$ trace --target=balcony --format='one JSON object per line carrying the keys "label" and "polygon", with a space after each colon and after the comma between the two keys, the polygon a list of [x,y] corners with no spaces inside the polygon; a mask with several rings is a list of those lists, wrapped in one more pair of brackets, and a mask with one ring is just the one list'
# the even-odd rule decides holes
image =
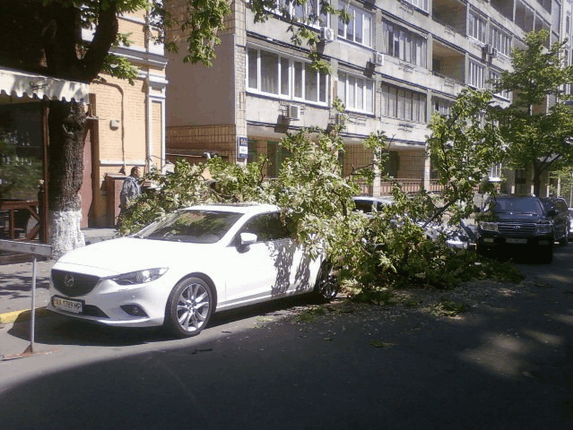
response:
{"label": "balcony", "polygon": [[433,20],[443,25],[449,30],[465,36],[466,34],[466,10],[467,6],[462,2],[458,0],[434,0],[432,7],[432,16]]}
{"label": "balcony", "polygon": [[460,83],[465,82],[465,55],[461,52],[435,39],[432,46],[432,70],[433,74]]}
{"label": "balcony", "polygon": [[509,20],[513,22],[513,16],[514,2],[507,0],[491,0],[491,5],[503,16]]}

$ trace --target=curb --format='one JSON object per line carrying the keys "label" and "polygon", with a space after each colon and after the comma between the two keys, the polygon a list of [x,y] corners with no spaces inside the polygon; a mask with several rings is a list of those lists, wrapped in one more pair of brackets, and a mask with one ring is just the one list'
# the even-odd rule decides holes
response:
{"label": "curb", "polygon": [[[31,313],[30,309],[26,309],[22,310],[16,311],[0,314],[0,324],[7,324],[15,322],[21,322],[28,321],[30,317]],[[46,309],[48,308],[44,306],[42,307],[36,308],[35,317],[40,318],[46,316],[51,312]]]}

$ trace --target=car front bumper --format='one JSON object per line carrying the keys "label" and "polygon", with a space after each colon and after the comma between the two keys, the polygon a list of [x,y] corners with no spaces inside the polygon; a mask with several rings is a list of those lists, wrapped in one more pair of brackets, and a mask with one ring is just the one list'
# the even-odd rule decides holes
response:
{"label": "car front bumper", "polygon": [[164,321],[166,304],[172,286],[161,279],[131,288],[122,287],[109,280],[102,280],[92,292],[83,296],[73,297],[63,294],[52,285],[50,287],[50,300],[47,307],[51,311],[68,316],[111,326],[132,327],[149,327],[162,325]]}
{"label": "car front bumper", "polygon": [[504,246],[527,246],[531,247],[546,246],[553,246],[553,236],[514,237],[504,237],[500,235],[485,233],[481,233],[478,240],[478,245],[483,248],[496,248]]}

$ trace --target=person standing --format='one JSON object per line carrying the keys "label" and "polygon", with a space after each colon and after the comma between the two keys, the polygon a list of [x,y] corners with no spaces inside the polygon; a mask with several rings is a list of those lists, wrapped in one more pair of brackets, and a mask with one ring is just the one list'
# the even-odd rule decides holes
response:
{"label": "person standing", "polygon": [[140,174],[139,167],[136,166],[131,169],[130,174],[124,181],[120,193],[120,215],[129,207],[130,201],[141,195]]}

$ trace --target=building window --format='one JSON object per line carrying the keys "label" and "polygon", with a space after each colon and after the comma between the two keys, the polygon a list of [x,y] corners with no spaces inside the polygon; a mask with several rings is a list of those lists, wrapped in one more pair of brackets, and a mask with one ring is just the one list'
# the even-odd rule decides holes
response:
{"label": "building window", "polygon": [[270,94],[287,99],[297,99],[324,104],[328,102],[327,92],[328,88],[327,81],[329,76],[312,69],[311,64],[262,50],[248,48],[248,59],[247,85],[249,90],[266,94]]}
{"label": "building window", "polygon": [[[490,70],[489,75],[489,80],[491,88],[495,91],[495,85],[499,80],[501,75],[499,71]],[[495,95],[509,100],[510,96],[510,92],[506,90],[501,90],[503,91],[496,92]]]}
{"label": "building window", "polygon": [[339,73],[338,78],[338,96],[345,105],[346,109],[369,113],[373,113],[374,109],[374,85],[372,80],[361,77],[357,77],[343,73]]}
{"label": "building window", "polygon": [[426,95],[422,93],[417,92],[391,85],[382,84],[382,115],[393,118],[423,123],[427,123],[426,104]]}
{"label": "building window", "polygon": [[434,97],[433,100],[433,112],[437,112],[442,115],[447,116],[451,115],[450,114],[451,108],[453,106],[454,102],[450,100]]}
{"label": "building window", "polygon": [[[290,4],[292,12],[290,13],[301,21],[321,26],[326,26],[328,21],[327,20],[327,15],[321,12],[321,7],[320,0],[307,0],[306,4]],[[284,3],[284,0],[281,1]]]}
{"label": "building window", "polygon": [[[1,199],[30,200],[38,200],[38,183],[43,177],[43,156],[44,148],[42,128],[42,103],[11,103],[4,105],[0,104],[0,195]],[[18,217],[18,211],[16,211],[16,222]]]}
{"label": "building window", "polygon": [[503,177],[503,166],[500,162],[499,164],[494,164],[490,169],[489,174],[489,178],[492,179],[499,179]]}
{"label": "building window", "polygon": [[507,34],[494,26],[490,26],[490,39],[489,43],[493,47],[497,49],[498,53],[502,54],[505,56],[510,56],[511,52],[511,37]]}
{"label": "building window", "polygon": [[426,12],[430,11],[429,10],[429,0],[405,0],[406,2],[411,4],[416,7]]}
{"label": "building window", "polygon": [[483,17],[472,11],[471,10],[469,14],[468,31],[468,35],[486,44],[486,31],[487,21]]}
{"label": "building window", "polygon": [[474,61],[469,61],[468,85],[477,88],[484,88],[484,74],[485,68],[481,65]]}
{"label": "building window", "polygon": [[348,23],[339,18],[338,35],[341,38],[370,47],[372,46],[372,14],[369,12],[343,2],[339,1],[339,8],[342,9],[342,8],[346,9],[350,16],[350,19]]}
{"label": "building window", "polygon": [[321,12],[321,0],[307,0],[305,4],[296,4],[290,0],[277,0],[264,6],[266,10],[279,16],[287,16],[298,19],[297,21],[314,27],[327,26],[328,22],[328,14]]}
{"label": "building window", "polygon": [[400,26],[384,21],[383,24],[383,34],[384,38],[383,51],[384,53],[404,61],[418,65],[418,66],[427,67],[427,42],[425,38]]}

